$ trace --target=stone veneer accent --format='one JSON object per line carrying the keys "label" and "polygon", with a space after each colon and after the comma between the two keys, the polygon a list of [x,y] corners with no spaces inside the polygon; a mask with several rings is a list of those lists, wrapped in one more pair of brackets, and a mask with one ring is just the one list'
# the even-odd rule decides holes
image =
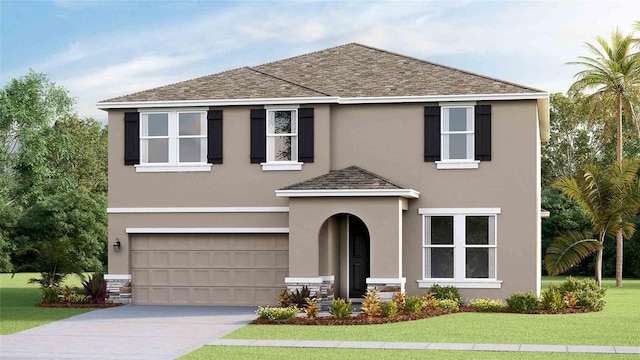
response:
{"label": "stone veneer accent", "polygon": [[367,289],[378,290],[381,302],[388,302],[392,301],[395,293],[400,292],[404,292],[405,288],[406,278],[367,278],[366,281],[367,285]]}
{"label": "stone veneer accent", "polygon": [[303,286],[308,286],[311,296],[316,296],[318,303],[324,311],[331,304],[334,298],[334,285],[335,277],[332,275],[329,276],[311,277],[285,277],[285,286],[293,293],[297,290],[301,290]]}
{"label": "stone veneer accent", "polygon": [[107,284],[107,292],[109,293],[109,297],[108,302],[115,303],[131,304],[131,275],[119,275],[105,274],[104,278]]}

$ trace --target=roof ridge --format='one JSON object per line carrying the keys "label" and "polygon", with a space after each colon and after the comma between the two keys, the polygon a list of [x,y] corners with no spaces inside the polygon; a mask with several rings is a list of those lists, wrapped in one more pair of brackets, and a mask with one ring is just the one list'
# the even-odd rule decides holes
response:
{"label": "roof ridge", "polygon": [[341,46],[351,45],[351,44],[374,50],[409,59],[451,70],[460,72],[471,75],[480,77],[489,80],[496,81],[525,89],[528,89],[537,92],[546,93],[545,91],[516,83],[492,77],[461,69],[426,60],[411,56],[406,55],[383,49],[378,48],[371,46],[354,42]]}
{"label": "roof ridge", "polygon": [[291,84],[300,87],[328,96],[332,96],[333,95],[318,90],[305,85],[299,84],[295,82],[264,72],[259,70],[257,70],[253,67],[247,67],[248,69],[263,75],[271,77]]}
{"label": "roof ridge", "polygon": [[339,170],[343,170],[352,167],[357,168],[358,170],[368,174],[379,179],[387,182],[390,184],[400,188],[404,187],[382,176],[365,169],[362,168],[356,165],[352,165]]}
{"label": "roof ridge", "polygon": [[255,67],[264,66],[284,61],[294,59],[301,57],[310,55],[322,52],[339,48],[348,46],[349,45],[361,45],[354,42],[350,42],[352,43],[348,43],[331,47],[310,52],[285,58],[272,61],[253,66]]}

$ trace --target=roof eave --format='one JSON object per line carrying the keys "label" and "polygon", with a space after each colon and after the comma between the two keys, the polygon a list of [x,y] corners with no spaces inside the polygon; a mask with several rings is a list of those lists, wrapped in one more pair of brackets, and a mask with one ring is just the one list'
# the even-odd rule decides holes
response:
{"label": "roof eave", "polygon": [[276,190],[276,196],[279,197],[401,197],[409,199],[414,199],[419,198],[419,192],[413,189],[319,189],[315,190]]}

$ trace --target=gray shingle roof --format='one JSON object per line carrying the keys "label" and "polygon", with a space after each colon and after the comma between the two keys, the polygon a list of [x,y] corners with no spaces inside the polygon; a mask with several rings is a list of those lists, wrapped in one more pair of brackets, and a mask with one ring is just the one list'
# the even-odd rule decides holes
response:
{"label": "gray shingle roof", "polygon": [[404,188],[376,174],[363,169],[357,166],[352,166],[337,170],[333,170],[326,174],[284,187],[278,190],[349,190],[364,189],[368,190],[375,189],[389,190],[394,189],[404,189]]}
{"label": "gray shingle roof", "polygon": [[333,96],[350,97],[420,96],[439,95],[491,94],[536,93],[543,91],[421,60],[355,43],[348,44],[253,67],[246,67],[206,76],[103,101],[110,102],[241,99],[264,98],[311,97]]}

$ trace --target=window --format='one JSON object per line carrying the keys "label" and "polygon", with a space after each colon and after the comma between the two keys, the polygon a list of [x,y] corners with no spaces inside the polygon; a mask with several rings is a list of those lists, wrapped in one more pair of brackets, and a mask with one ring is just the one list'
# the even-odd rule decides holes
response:
{"label": "window", "polygon": [[142,112],[140,122],[140,165],[137,165],[137,171],[209,171],[211,167],[207,162],[207,122],[206,111],[185,111],[174,112],[156,111]]}
{"label": "window", "polygon": [[263,170],[300,170],[303,164],[298,161],[298,109],[267,109],[266,144],[266,163],[263,163]]}
{"label": "window", "polygon": [[442,106],[441,122],[441,161],[436,162],[439,168],[478,168],[478,161],[475,160],[474,147],[475,134],[474,123],[474,106]]}
{"label": "window", "polygon": [[423,219],[423,280],[419,281],[419,287],[429,287],[434,284],[451,285],[463,288],[487,288],[500,287],[501,282],[496,279],[496,221],[501,209],[420,209]]}

